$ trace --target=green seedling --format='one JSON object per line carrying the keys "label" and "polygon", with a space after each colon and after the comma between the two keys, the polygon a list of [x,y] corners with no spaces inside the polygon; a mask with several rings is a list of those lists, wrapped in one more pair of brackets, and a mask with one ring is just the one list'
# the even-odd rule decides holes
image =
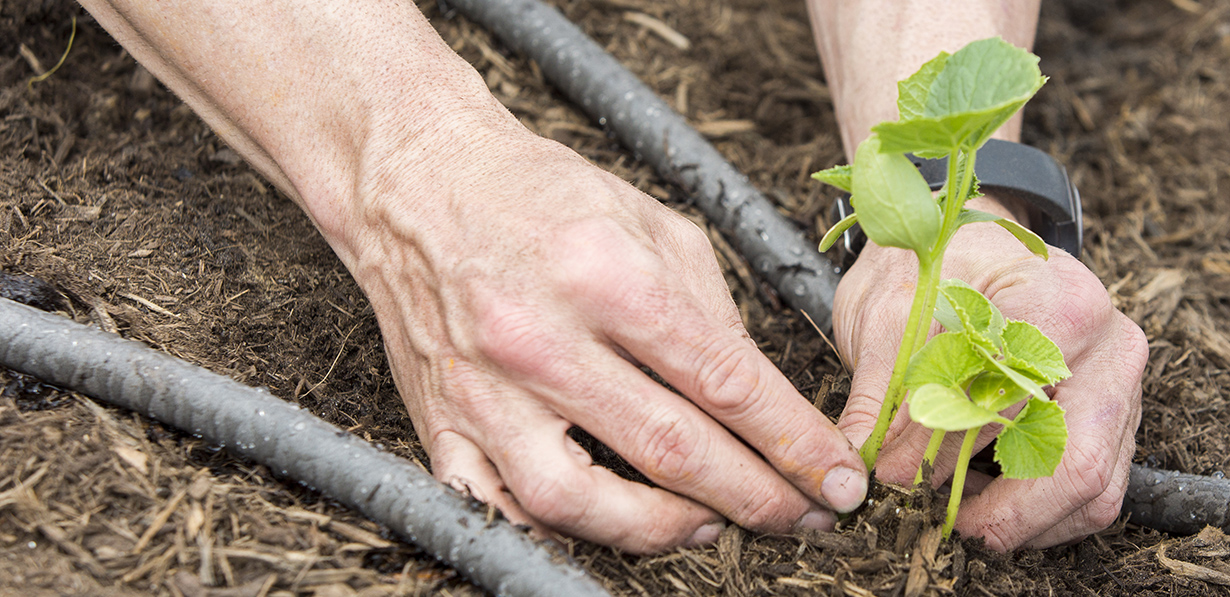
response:
{"label": "green seedling", "polygon": [[[1062,411],[1041,389],[1070,375],[1058,348],[1031,324],[1006,320],[986,298],[963,282],[939,280],[943,256],[957,230],[968,223],[993,222],[1003,227],[1041,259],[1049,257],[1043,240],[1013,221],[964,207],[967,200],[980,195],[974,174],[977,150],[1036,93],[1046,80],[1039,71],[1037,57],[998,38],[976,41],[953,54],[942,53],[898,85],[900,120],[878,124],[856,150],[854,163],[818,172],[813,177],[850,193],[854,213],[831,228],[820,242],[824,251],[857,222],[873,243],[912,251],[919,261],[918,283],[879,418],[860,455],[872,470],[893,418],[910,392],[910,417],[934,431],[921,467],[932,464],[947,431],[966,432],[954,478],[944,536],[951,532],[973,446],[982,426],[994,423],[1004,426],[994,452],[1007,478],[1029,478],[1052,475],[1066,446],[1067,433]],[[948,181],[936,196],[905,153],[927,158],[948,157]],[[947,331],[926,342],[933,315]],[[1026,405],[1012,420],[999,413],[1023,401]]]}

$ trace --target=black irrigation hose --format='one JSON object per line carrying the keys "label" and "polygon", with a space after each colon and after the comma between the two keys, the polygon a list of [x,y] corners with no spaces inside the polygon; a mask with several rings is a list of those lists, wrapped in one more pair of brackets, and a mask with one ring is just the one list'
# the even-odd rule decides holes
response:
{"label": "black irrigation hose", "polygon": [[557,10],[536,0],[444,0],[446,4],[494,32],[503,43],[535,61],[552,84],[609,130],[639,158],[651,164],[665,178],[691,193],[706,218],[720,229],[757,272],[773,286],[788,305],[808,314],[823,330],[831,326],[831,304],[838,279],[833,267],[789,220],[776,211],[772,204],[680,115]]}
{"label": "black irrigation hose", "polygon": [[557,595],[561,597],[609,595],[598,582],[502,519],[489,522],[487,508],[442,484],[409,461],[381,451],[365,441],[323,421],[291,403],[134,342],[6,299],[0,299],[0,365],[123,407],[220,444],[287,477],[296,479],[381,523],[448,564],[479,585],[498,595]]}
{"label": "black irrigation hose", "polygon": [[1134,523],[1174,534],[1192,534],[1198,532],[1207,524],[1230,532],[1230,480],[1223,477],[1205,476],[1151,468],[1133,464],[1130,474],[1128,487],[1122,511],[1130,516],[1129,520]]}
{"label": "black irrigation hose", "polygon": [[[834,269],[786,218],[675,111],[557,10],[537,0],[441,0],[490,30],[506,45],[538,63],[547,79],[603,126],[614,132],[617,138],[638,157],[653,165],[660,175],[694,194],[703,214],[732,240],[734,246],[792,307],[806,313],[823,329],[830,328],[832,303],[839,276]],[[1207,523],[1230,530],[1230,480],[1149,469],[1133,464],[1124,509],[1136,523],[1172,533],[1192,533]]]}

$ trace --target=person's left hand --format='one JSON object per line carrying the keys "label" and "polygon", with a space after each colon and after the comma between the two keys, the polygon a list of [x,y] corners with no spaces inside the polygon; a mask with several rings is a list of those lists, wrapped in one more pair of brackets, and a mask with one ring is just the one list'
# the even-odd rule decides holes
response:
{"label": "person's left hand", "polygon": [[[1068,445],[1058,469],[1052,477],[1024,480],[993,478],[970,470],[955,529],[965,535],[983,537],[990,548],[1003,551],[1024,547],[1047,547],[1075,540],[1109,526],[1119,515],[1135,445],[1134,435],[1141,416],[1141,376],[1148,357],[1147,340],[1139,327],[1113,307],[1100,280],[1076,258],[1051,246],[1049,261],[1034,256],[1001,227],[988,223],[966,226],[959,231],[946,253],[943,278],[960,278],[986,294],[1006,317],[1033,323],[1058,344],[1074,376],[1053,387],[1052,398],[1066,410]],[[861,446],[870,434],[880,410],[917,279],[917,263],[912,252],[869,244],[838,287],[834,313],[834,328],[838,349],[854,369],[850,398],[838,424],[855,446]],[[911,485],[932,431],[910,420],[906,401],[890,429],[875,469],[878,479]],[[933,483],[941,484],[952,476],[961,434],[949,434],[936,462]],[[979,436],[975,454],[992,442],[1000,427],[990,424]],[[985,199],[969,206],[1008,215],[999,205]]]}

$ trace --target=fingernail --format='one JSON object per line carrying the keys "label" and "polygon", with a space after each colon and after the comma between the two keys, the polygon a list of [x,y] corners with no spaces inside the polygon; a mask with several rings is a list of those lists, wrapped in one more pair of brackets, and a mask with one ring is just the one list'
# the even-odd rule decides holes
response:
{"label": "fingernail", "polygon": [[827,474],[822,484],[821,491],[824,498],[833,509],[841,513],[847,513],[853,511],[864,501],[868,487],[866,476],[850,469],[844,468],[837,468]]}
{"label": "fingernail", "polygon": [[727,525],[723,522],[717,522],[703,525],[691,536],[686,545],[688,547],[697,547],[711,544],[717,541],[721,533]]}
{"label": "fingernail", "polygon": [[825,532],[829,532],[833,530],[837,521],[836,515],[828,510],[813,510],[801,517],[795,525],[796,529],[811,529]]}

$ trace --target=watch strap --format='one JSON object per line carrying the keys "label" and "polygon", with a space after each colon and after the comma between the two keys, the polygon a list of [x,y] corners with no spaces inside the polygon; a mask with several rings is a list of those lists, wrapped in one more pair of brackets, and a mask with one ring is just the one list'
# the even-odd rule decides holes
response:
{"label": "watch strap", "polygon": [[[1079,257],[1083,239],[1082,213],[1079,192],[1069,178],[1065,168],[1043,151],[1022,144],[992,139],[979,149],[975,163],[975,172],[982,192],[996,196],[1013,198],[1025,206],[1028,212],[1030,229],[1047,243]],[[933,191],[942,188],[947,178],[947,158],[927,159],[907,154]],[[852,228],[844,235],[843,243],[848,254],[857,255],[865,239],[861,239],[861,229]],[[835,222],[853,212],[848,195],[843,195],[834,206]]]}

